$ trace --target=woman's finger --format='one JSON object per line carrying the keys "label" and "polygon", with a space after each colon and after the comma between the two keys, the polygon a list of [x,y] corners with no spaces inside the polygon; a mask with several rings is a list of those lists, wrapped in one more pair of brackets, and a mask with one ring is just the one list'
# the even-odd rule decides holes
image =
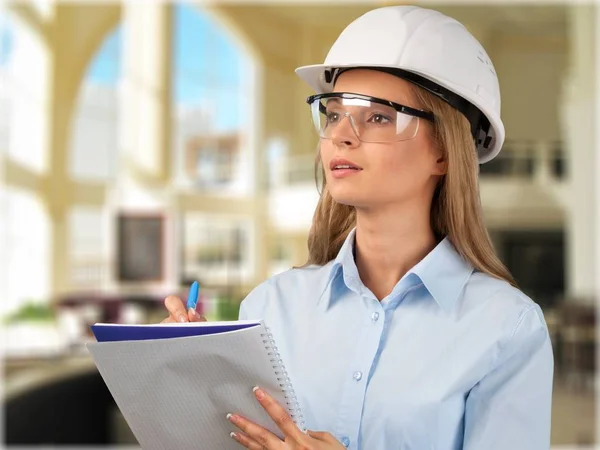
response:
{"label": "woman's finger", "polygon": [[265,447],[253,440],[243,433],[239,432],[233,432],[229,435],[241,445],[246,448],[252,450],[265,450]]}
{"label": "woman's finger", "polygon": [[190,308],[188,311],[188,318],[190,322],[204,322],[208,320],[203,316],[199,314],[196,310]]}
{"label": "woman's finger", "polygon": [[160,322],[161,323],[175,323],[176,321],[170,316]]}
{"label": "woman's finger", "polygon": [[237,414],[228,414],[227,419],[242,431],[252,440],[257,443],[266,450],[283,450],[284,443],[280,438],[264,428]]}
{"label": "woman's finger", "polygon": [[165,306],[167,309],[171,318],[176,322],[189,322],[188,314],[184,305],[182,301],[179,297],[175,296],[168,296],[164,302]]}
{"label": "woman's finger", "polygon": [[291,438],[297,442],[302,442],[303,439],[306,439],[306,435],[298,428],[289,414],[278,402],[261,388],[255,387],[254,389],[255,395],[258,401],[285,436]]}

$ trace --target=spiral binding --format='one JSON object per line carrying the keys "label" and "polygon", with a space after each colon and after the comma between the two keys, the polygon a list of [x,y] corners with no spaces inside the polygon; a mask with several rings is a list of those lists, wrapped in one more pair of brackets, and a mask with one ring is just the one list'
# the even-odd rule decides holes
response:
{"label": "spiral binding", "polygon": [[286,401],[287,409],[292,419],[303,432],[306,432],[305,421],[298,401],[288,374],[285,368],[272,334],[268,326],[264,326],[265,332],[261,334],[271,363],[283,394]]}

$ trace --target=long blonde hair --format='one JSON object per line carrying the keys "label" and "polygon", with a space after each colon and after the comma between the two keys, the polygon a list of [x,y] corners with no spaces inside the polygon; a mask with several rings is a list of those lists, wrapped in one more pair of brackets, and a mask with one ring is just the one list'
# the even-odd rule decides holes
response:
{"label": "long blonde hair", "polygon": [[[438,240],[447,236],[459,254],[471,264],[476,270],[507,281],[516,287],[515,280],[496,254],[488,233],[484,225],[478,185],[478,160],[468,121],[460,112],[442,100],[417,86],[411,85],[416,99],[421,108],[432,111],[436,118],[433,128],[433,141],[442,151],[447,163],[447,173],[441,178],[433,196],[431,210],[431,226]],[[348,234],[356,224],[356,212],[354,207],[337,203],[332,197],[328,190],[319,153],[315,161],[315,176],[320,172],[321,193],[314,215],[308,239],[309,258],[305,265],[323,265],[335,258]]]}

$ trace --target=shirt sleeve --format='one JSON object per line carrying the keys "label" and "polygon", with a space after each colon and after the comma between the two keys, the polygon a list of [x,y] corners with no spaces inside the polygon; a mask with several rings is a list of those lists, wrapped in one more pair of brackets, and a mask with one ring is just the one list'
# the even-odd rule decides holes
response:
{"label": "shirt sleeve", "polygon": [[471,391],[466,400],[464,450],[549,450],[550,443],[552,390],[554,361],[549,334],[541,310],[537,304],[522,313],[509,341],[501,348],[497,365]]}
{"label": "shirt sleeve", "polygon": [[239,320],[252,320],[262,318],[264,314],[264,310],[268,299],[268,287],[270,283],[269,278],[267,280],[259,284],[253,289],[248,294],[242,301],[240,305],[238,317]]}
{"label": "shirt sleeve", "polygon": [[243,300],[240,304],[238,319],[239,320],[247,320],[248,316],[248,311],[247,313],[246,307],[244,302]]}

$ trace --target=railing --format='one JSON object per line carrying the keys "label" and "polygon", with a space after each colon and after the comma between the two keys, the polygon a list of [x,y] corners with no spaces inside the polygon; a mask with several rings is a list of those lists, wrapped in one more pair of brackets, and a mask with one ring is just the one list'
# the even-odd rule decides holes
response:
{"label": "railing", "polygon": [[[546,180],[554,180],[559,181],[564,179],[566,175],[566,156],[562,148],[562,143],[558,141],[540,141],[510,140],[505,142],[503,149],[495,159],[480,166],[480,175],[483,180],[492,178],[505,179],[520,179],[541,181]],[[270,166],[270,188],[310,183],[314,185],[314,154],[300,155],[283,158]]]}
{"label": "railing", "polygon": [[563,151],[561,142],[557,141],[506,141],[502,150],[496,158],[489,162],[480,166],[480,174],[482,178],[494,177],[534,179],[539,180],[561,180],[565,178],[566,172],[566,156]]}
{"label": "railing", "polygon": [[70,286],[74,288],[99,288],[108,282],[110,273],[111,266],[106,259],[100,257],[98,258],[88,258],[82,259],[80,258],[72,259],[69,266]]}

